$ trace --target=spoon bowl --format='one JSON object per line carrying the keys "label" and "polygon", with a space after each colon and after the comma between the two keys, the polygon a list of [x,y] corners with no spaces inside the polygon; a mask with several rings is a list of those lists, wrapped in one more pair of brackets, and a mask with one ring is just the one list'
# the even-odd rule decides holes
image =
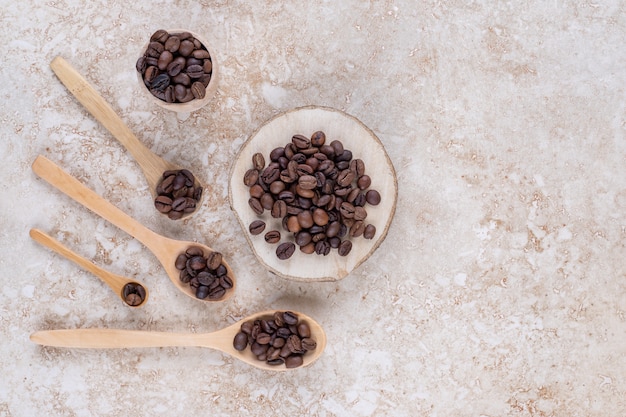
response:
{"label": "spoon bowl", "polygon": [[[66,329],[38,331],[30,335],[30,341],[41,345],[70,348],[132,348],[189,346],[196,347],[208,347],[222,352],[251,365],[264,370],[275,371],[291,370],[283,366],[275,366],[259,360],[247,349],[240,351],[236,350],[233,345],[233,340],[244,322],[272,316],[275,311],[264,311],[245,318],[223,329],[210,333],[197,334],[193,333],[177,333],[95,328],[87,329]],[[303,357],[303,363],[301,367],[307,367],[319,359],[325,348],[327,341],[324,330],[316,321],[300,312],[295,312],[301,321],[309,325],[311,332],[311,338],[315,340],[317,345],[315,350],[307,352]]]}
{"label": "spoon bowl", "polygon": [[[63,245],[58,241],[42,231],[38,229],[31,229],[29,234],[32,239],[54,251],[67,259],[72,261],[98,277],[114,291],[122,300],[125,304],[131,307],[139,307],[145,304],[148,298],[148,292],[145,285],[129,278],[109,272],[89,261]],[[130,301],[124,294],[125,290],[129,284],[136,287],[138,285],[142,287],[145,293],[138,304]]]}
{"label": "spoon bowl", "polygon": [[[151,251],[160,262],[171,281],[178,289],[191,298],[198,299],[190,285],[180,281],[180,272],[176,267],[176,260],[179,255],[186,252],[190,247],[200,247],[205,257],[216,251],[205,245],[193,242],[175,240],[160,235],[147,228],[87,187],[48,159],[40,155],[33,162],[32,169],[37,175],[74,200],[124,231],[138,240]],[[232,288],[226,290],[223,296],[218,299],[205,298],[200,301],[224,301],[231,297],[236,288],[236,279],[230,267],[226,261],[222,259],[222,263],[226,269],[226,275],[232,279]]]}
{"label": "spoon bowl", "polygon": [[[49,65],[59,79],[92,116],[97,120],[129,151],[140,167],[146,179],[154,202],[158,195],[157,188],[163,178],[163,174],[167,171],[180,171],[181,167],[155,154],[137,138],[99,93],[62,57],[55,57]],[[204,193],[200,193],[199,199],[196,203],[195,211],[183,214],[182,218],[186,218],[197,211],[202,203]],[[205,189],[194,174],[194,188]]]}

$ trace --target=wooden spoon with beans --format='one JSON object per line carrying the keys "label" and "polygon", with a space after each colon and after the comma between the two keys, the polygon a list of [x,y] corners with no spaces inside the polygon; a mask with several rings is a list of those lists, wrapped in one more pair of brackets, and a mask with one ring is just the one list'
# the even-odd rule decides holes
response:
{"label": "wooden spoon with beans", "polygon": [[[160,235],[147,228],[84,185],[51,161],[40,155],[35,160],[32,166],[33,171],[40,177],[68,196],[137,239],[152,252],[161,263],[173,284],[187,296],[204,301],[224,301],[231,297],[236,287],[236,279],[231,269],[226,261],[222,259],[218,252],[205,245],[193,242],[175,240]],[[213,260],[217,257],[225,269],[225,274],[221,277],[229,277],[228,284],[220,282],[219,286],[212,288],[212,292],[199,297],[196,289],[181,281],[180,277],[181,273],[176,266],[176,261],[179,255],[187,252],[190,248],[199,249],[203,252],[204,256]],[[223,293],[219,288],[224,289]]]}
{"label": "wooden spoon with beans", "polygon": [[[204,187],[189,170],[184,170],[184,174],[193,180],[193,189],[197,195],[187,196],[195,200],[194,206],[188,201],[186,207],[179,210],[172,210],[173,198],[169,202],[155,201],[160,194],[158,188],[164,178],[164,173],[181,172],[182,168],[170,162],[155,154],[136,137],[99,93],[65,60],[61,57],[55,57],[50,65],[52,69],[59,79],[74,96],[86,109],[98,121],[129,151],[140,167],[146,179],[156,207],[160,211],[167,214],[172,219],[184,218],[197,211],[202,203]],[[179,199],[183,197],[181,192],[174,198]],[[179,200],[177,208],[181,208],[182,200]],[[186,186],[187,190],[192,186]]]}
{"label": "wooden spoon with beans", "polygon": [[[30,340],[41,345],[70,348],[136,348],[159,347],[206,347],[218,350],[246,363],[264,370],[275,371],[283,371],[291,369],[284,364],[271,365],[266,361],[260,360],[251,351],[250,347],[243,350],[236,349],[234,345],[235,336],[240,332],[243,323],[273,317],[275,311],[264,311],[245,318],[223,329],[210,333],[197,334],[193,333],[177,333],[96,328],[80,329],[66,329],[38,331],[30,335]],[[307,367],[316,361],[324,351],[327,341],[324,330],[316,321],[302,313],[295,311],[300,323],[307,324],[310,331],[309,338],[315,341],[315,347],[302,355],[302,363],[297,367]]]}
{"label": "wooden spoon with beans", "polygon": [[112,273],[94,264],[63,245],[58,241],[39,229],[31,229],[29,234],[32,239],[45,246],[51,249],[60,255],[74,262],[78,265],[100,278],[106,284],[121,298],[124,303],[132,307],[139,307],[145,304],[149,295],[145,285],[123,276]]}

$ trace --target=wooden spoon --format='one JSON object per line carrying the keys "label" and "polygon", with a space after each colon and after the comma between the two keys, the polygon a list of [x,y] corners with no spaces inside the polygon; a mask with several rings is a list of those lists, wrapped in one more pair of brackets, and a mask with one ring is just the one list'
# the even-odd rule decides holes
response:
{"label": "wooden spoon", "polygon": [[[140,307],[146,303],[148,296],[148,292],[145,285],[129,278],[104,270],[66,247],[58,241],[39,229],[30,229],[30,237],[39,243],[51,249],[60,255],[74,262],[78,265],[100,278],[106,284],[121,298],[124,303],[132,307]],[[134,297],[127,299],[124,294],[127,285],[134,287],[138,285],[142,287],[144,292],[143,299]],[[135,305],[134,300],[140,300],[142,301]]]}
{"label": "wooden spoon", "polygon": [[[249,347],[242,351],[237,351],[233,346],[233,339],[240,330],[241,324],[247,321],[272,316],[275,311],[264,311],[245,318],[223,329],[210,333],[199,334],[189,333],[176,333],[96,328],[86,329],[66,329],[38,331],[30,335],[30,340],[37,344],[57,347],[76,348],[137,348],[187,346],[212,348],[228,354],[235,358],[261,369],[275,371],[283,371],[288,370],[284,365],[274,366],[259,360],[251,353]],[[315,350],[307,352],[303,357],[303,367],[309,366],[319,358],[324,350],[327,342],[325,333],[321,326],[313,319],[301,313],[296,312],[301,322],[307,323],[311,331],[311,338],[315,340],[317,345]]]}
{"label": "wooden spoon", "polygon": [[[43,179],[76,201],[137,239],[153,253],[160,262],[174,285],[185,294],[192,298],[198,299],[190,286],[181,282],[179,278],[181,272],[175,267],[175,262],[178,255],[185,252],[188,248],[193,246],[202,248],[205,257],[215,251],[208,246],[193,242],[179,241],[162,236],[147,228],[84,185],[51,161],[40,155],[35,160],[32,166],[33,171]],[[223,265],[227,268],[227,274],[232,280],[232,288],[226,291],[222,298],[215,300],[206,298],[201,301],[224,301],[231,297],[236,288],[236,279],[230,267],[226,261],[222,260]]]}
{"label": "wooden spoon", "polygon": [[[156,190],[164,172],[171,170],[181,170],[179,166],[168,161],[155,154],[141,142],[136,137],[99,93],[62,57],[57,57],[52,60],[50,66],[59,79],[74,96],[88,111],[98,121],[129,151],[140,167],[148,183],[154,201],[158,195]],[[204,193],[202,193],[196,204],[196,212],[201,205]],[[195,186],[204,188],[195,175]],[[184,218],[193,213],[187,213]]]}

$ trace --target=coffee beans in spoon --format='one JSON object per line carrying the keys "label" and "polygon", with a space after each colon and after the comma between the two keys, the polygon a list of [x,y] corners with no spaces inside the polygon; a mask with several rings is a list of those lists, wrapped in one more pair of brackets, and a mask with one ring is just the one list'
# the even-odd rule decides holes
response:
{"label": "coffee beans in spoon", "polygon": [[[376,206],[382,199],[378,191],[370,188],[372,181],[365,169],[365,163],[362,159],[354,158],[351,150],[345,149],[341,140],[333,140],[328,143],[324,131],[316,131],[309,137],[297,133],[286,146],[274,148],[268,156],[269,164],[263,154],[255,153],[252,157],[252,165],[244,175],[243,182],[249,189],[249,207],[260,217],[268,210],[272,218],[278,219],[290,239],[281,243],[280,233],[274,229],[270,239],[264,239],[271,244],[278,244],[275,255],[282,260],[290,259],[297,247],[305,254],[327,255],[334,249],[341,256],[347,256],[352,250],[352,239],[360,238],[373,239],[376,234],[376,227],[367,221],[367,205]],[[264,220],[256,219],[248,226],[252,235],[260,234],[266,227]]]}
{"label": "coffee beans in spoon", "polygon": [[200,247],[196,246],[191,246],[185,252],[178,255],[175,262],[175,266],[180,272],[180,282],[187,284],[194,289],[195,296],[199,299],[220,300],[233,288],[233,282],[232,278],[228,276],[228,270],[222,261],[222,257],[221,253],[214,251],[207,253]]}
{"label": "coffee beans in spoon", "polygon": [[298,315],[290,311],[277,311],[271,316],[247,321],[241,324],[240,330],[233,339],[233,346],[237,351],[242,351],[249,347],[251,351],[259,361],[263,361],[270,365],[277,366],[283,365],[287,368],[295,368],[303,365],[303,358],[307,353],[316,349],[317,343],[311,336],[311,329],[307,323],[299,320]]}
{"label": "coffee beans in spoon", "polygon": [[157,210],[162,213],[166,214],[170,219],[176,220],[181,218],[186,214],[194,212],[201,199],[203,190],[201,186],[196,183],[194,175],[187,169],[182,169],[178,170],[169,170],[164,172],[156,190],[157,196],[154,203]]}

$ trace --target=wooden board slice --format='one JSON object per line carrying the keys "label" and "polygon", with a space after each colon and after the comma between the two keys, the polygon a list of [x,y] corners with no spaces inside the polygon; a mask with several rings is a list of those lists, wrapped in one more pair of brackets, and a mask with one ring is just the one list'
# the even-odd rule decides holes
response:
{"label": "wooden board slice", "polygon": [[[230,172],[229,197],[231,208],[234,212],[245,236],[258,260],[270,271],[284,278],[301,281],[334,281],[342,279],[367,259],[379,246],[385,238],[395,212],[397,197],[397,180],[394,168],[382,144],[375,134],[356,118],[333,108],[311,106],[291,110],[277,116],[265,123],[242,146]],[[289,260],[280,260],[276,255],[277,244],[267,244],[264,239],[264,233],[272,229],[281,230],[282,242],[293,239],[290,233],[282,228],[280,220],[272,218],[267,210],[260,216],[254,213],[248,204],[249,189],[243,182],[244,173],[252,167],[252,155],[260,151],[268,164],[271,150],[289,143],[293,135],[300,134],[309,137],[318,130],[325,132],[327,144],[336,139],[342,141],[344,148],[353,151],[353,158],[361,158],[365,164],[365,172],[371,176],[372,182],[370,189],[376,189],[381,195],[381,202],[378,206],[365,205],[368,215],[366,222],[375,225],[377,230],[375,237],[369,241],[362,237],[352,238],[353,247],[348,256],[339,256],[336,249],[331,250],[330,255],[303,254],[298,248]],[[267,226],[264,232],[255,236],[251,235],[248,228],[251,222],[258,219],[265,221]]]}

